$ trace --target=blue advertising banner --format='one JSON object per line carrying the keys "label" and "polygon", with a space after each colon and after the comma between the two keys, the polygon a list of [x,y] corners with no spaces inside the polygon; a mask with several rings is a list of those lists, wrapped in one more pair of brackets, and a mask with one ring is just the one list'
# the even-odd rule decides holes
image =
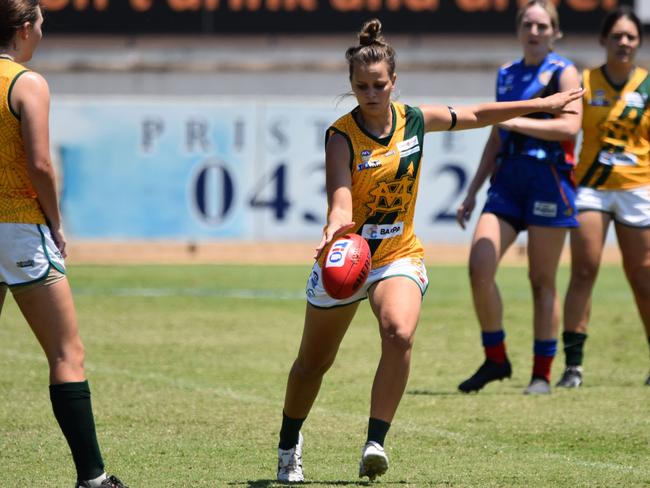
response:
{"label": "blue advertising banner", "polygon": [[[160,99],[149,102],[121,97],[98,102],[91,99],[56,99],[52,111],[52,139],[55,158],[59,160],[62,193],[61,200],[65,226],[70,237],[80,239],[138,240],[147,239],[190,241],[218,239],[233,239],[257,241],[318,241],[324,224],[327,206],[325,188],[324,133],[327,127],[340,116],[352,108],[353,100],[316,99],[299,101],[286,99],[172,100]],[[477,166],[489,129],[461,132],[443,132],[428,134],[425,139],[419,198],[415,219],[417,233],[424,241],[445,243],[468,242],[469,232],[460,230],[455,221],[455,211]],[[444,100],[444,103],[471,104],[477,100]],[[424,103],[433,103],[437,100],[419,100]]]}
{"label": "blue advertising banner", "polygon": [[52,111],[52,139],[59,158],[62,175],[62,207],[68,232],[72,235],[86,238],[168,238],[201,239],[216,237],[244,237],[248,226],[244,193],[241,189],[252,176],[254,156],[255,105],[245,103],[212,105],[206,102],[155,104],[118,100],[105,102],[69,102],[55,103]]}

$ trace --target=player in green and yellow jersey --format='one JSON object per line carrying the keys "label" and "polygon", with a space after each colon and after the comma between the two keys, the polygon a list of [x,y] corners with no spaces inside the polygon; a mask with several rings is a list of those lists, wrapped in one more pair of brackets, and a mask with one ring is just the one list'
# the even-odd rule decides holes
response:
{"label": "player in green and yellow jersey", "polygon": [[[557,386],[572,388],[581,385],[583,352],[591,306],[591,295],[598,271],[608,226],[613,220],[626,274],[633,291],[650,346],[650,78],[648,72],[633,63],[642,39],[642,24],[631,8],[621,7],[606,16],[602,27],[600,41],[606,51],[606,61],[603,66],[585,71],[583,75],[584,96],[583,143],[576,171],[578,220],[580,227],[571,232],[572,272],[564,307],[564,328],[563,337],[567,368]],[[650,376],[645,383],[650,385]]]}
{"label": "player in green and yellow jersey", "polygon": [[337,300],[327,296],[321,281],[321,258],[316,261],[307,284],[307,308],[301,345],[288,379],[278,453],[278,480],[285,482],[303,482],[301,427],[316,398],[324,375],[333,362],[340,344],[361,300],[367,298],[377,319],[381,340],[381,356],[373,383],[367,441],[362,450],[359,475],[374,479],[388,469],[388,459],[383,448],[384,440],[407,383],[412,346],[423,295],[428,283],[423,262],[423,249],[412,228],[425,131],[478,128],[532,112],[564,113],[566,104],[581,97],[581,90],[559,93],[549,97],[522,101],[484,104],[472,107],[423,106],[412,107],[391,101],[391,97],[396,81],[394,50],[381,36],[381,24],[375,18],[364,25],[359,35],[360,44],[347,50],[351,87],[358,103],[357,107],[334,123],[326,133],[326,183],[329,206],[326,225],[317,252],[318,257],[335,236],[352,231],[367,239],[372,253],[372,267],[365,285],[349,299]]}
{"label": "player in green and yellow jersey", "polygon": [[127,488],[118,478],[106,475],[96,436],[88,383],[85,378],[83,345],[79,336],[76,315],[71,292],[65,273],[64,263],[66,240],[63,232],[54,176],[49,153],[49,89],[44,77],[25,68],[22,63],[30,60],[42,37],[43,16],[38,0],[1,0],[0,5],[0,280],[2,299],[6,288],[10,289],[20,309],[43,349],[49,364],[50,396],[54,414],[69,444],[76,468],[78,488]]}

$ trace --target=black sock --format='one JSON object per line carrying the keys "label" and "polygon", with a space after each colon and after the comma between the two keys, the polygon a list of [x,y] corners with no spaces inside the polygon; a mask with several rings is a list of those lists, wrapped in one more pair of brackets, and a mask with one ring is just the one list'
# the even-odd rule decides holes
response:
{"label": "black sock", "polygon": [[382,420],[370,417],[368,424],[368,431],[367,442],[373,441],[377,443],[383,447],[386,436],[391,424]]}
{"label": "black sock", "polygon": [[587,334],[575,332],[563,332],[562,336],[563,338],[565,357],[565,362],[566,366],[578,366],[582,365],[583,359],[583,352],[584,344],[587,338]]}
{"label": "black sock", "polygon": [[50,397],[54,414],[69,445],[77,471],[78,480],[86,480],[96,478],[104,473],[104,464],[100,452],[97,439],[91,403],[89,386],[87,381],[50,385]]}
{"label": "black sock", "polygon": [[300,430],[306,418],[299,419],[295,419],[287,416],[283,410],[283,416],[280,434],[279,448],[285,450],[291,449],[298,443]]}

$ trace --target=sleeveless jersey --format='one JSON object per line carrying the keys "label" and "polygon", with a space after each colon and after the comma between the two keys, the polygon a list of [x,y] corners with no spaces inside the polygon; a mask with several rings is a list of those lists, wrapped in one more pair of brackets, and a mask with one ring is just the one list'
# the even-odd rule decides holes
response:
{"label": "sleeveless jersey", "polygon": [[583,130],[583,141],[576,173],[578,185],[604,190],[622,190],[650,184],[650,118],[648,102],[650,95],[650,78],[646,70],[636,67],[624,87],[615,87],[607,80],[602,67],[583,71],[583,85],[585,89],[583,100],[584,113],[582,126]]}
{"label": "sleeveless jersey", "polygon": [[424,134],[424,118],[419,108],[392,102],[393,126],[391,133],[383,138],[376,138],[358,125],[353,115],[358,108],[337,120],[327,131],[326,140],[337,132],[347,140],[350,152],[350,168],[352,179],[353,222],[358,226],[352,231],[367,239],[372,255],[372,269],[377,268],[402,258],[422,258],[424,254],[423,247],[414,232],[413,220],[417,195]]}
{"label": "sleeveless jersey", "polygon": [[[497,79],[497,101],[516,101],[548,96],[558,92],[560,76],[566,67],[573,65],[571,61],[551,51],[544,59],[540,65],[526,65],[523,58],[500,68]],[[500,129],[501,144],[499,158],[522,157],[526,159],[541,160],[568,169],[572,168],[575,163],[574,159],[575,141],[547,141],[515,132]],[[553,118],[551,114],[542,113],[528,114],[527,117],[543,119]]]}
{"label": "sleeveless jersey", "polygon": [[46,221],[27,171],[27,159],[24,149],[19,116],[12,111],[9,102],[9,97],[15,82],[20,75],[27,71],[24,67],[8,59],[0,58],[0,223],[26,223],[45,224]]}

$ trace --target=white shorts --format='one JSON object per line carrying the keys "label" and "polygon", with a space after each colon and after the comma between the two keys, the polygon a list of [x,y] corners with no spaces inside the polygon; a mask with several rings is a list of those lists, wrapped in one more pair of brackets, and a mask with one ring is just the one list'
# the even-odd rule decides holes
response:
{"label": "white shorts", "polygon": [[65,267],[63,257],[53,241],[49,229],[46,225],[34,224],[0,223],[0,282],[9,286],[29,284],[46,278],[52,266],[61,273],[65,273]]}
{"label": "white shorts", "polygon": [[613,219],[617,222],[625,225],[642,228],[650,227],[650,185],[626,190],[599,190],[587,187],[579,187],[577,192],[576,201],[576,206],[579,212],[589,210],[593,210],[611,214]]}
{"label": "white shorts", "polygon": [[382,267],[371,270],[365,283],[355,294],[348,298],[339,300],[331,297],[327,294],[322,284],[321,275],[321,269],[317,262],[313,266],[312,271],[307,283],[306,289],[307,301],[312,305],[319,308],[331,308],[350,304],[367,298],[369,288],[374,284],[388,278],[398,276],[403,276],[412,279],[419,287],[423,296],[428,286],[428,279],[423,260],[418,258],[402,258]]}

